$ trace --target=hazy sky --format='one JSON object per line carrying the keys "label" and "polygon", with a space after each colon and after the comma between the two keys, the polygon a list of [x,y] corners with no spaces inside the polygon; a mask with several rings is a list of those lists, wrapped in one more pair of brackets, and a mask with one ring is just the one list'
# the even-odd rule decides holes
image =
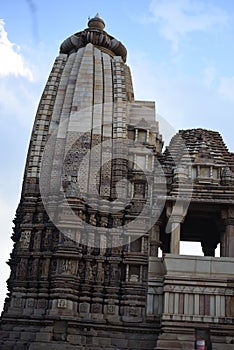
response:
{"label": "hazy sky", "polygon": [[86,28],[88,17],[94,17],[98,11],[106,24],[106,31],[124,43],[128,50],[128,63],[131,68],[136,99],[156,101],[158,113],[170,123],[175,130],[188,128],[201,127],[220,131],[229,149],[234,152],[233,123],[234,99],[234,0],[128,0],[101,0],[97,1],[61,0],[40,1],[36,0],[1,0],[0,37],[0,134],[1,152],[0,185],[0,213],[2,237],[0,248],[0,309],[6,292],[5,282],[9,274],[9,269],[5,263],[8,259],[12,246],[10,239],[16,207],[19,201],[24,167],[29,140],[37,106],[54,60],[58,53],[61,42],[70,35]]}

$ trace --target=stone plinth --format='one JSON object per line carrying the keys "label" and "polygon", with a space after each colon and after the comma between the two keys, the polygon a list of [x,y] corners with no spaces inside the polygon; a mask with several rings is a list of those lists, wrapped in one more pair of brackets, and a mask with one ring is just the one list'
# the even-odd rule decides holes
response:
{"label": "stone plinth", "polygon": [[[200,329],[208,336],[212,344],[212,349],[220,349],[219,344],[222,344],[222,349],[230,349],[230,341],[233,341],[233,318],[234,296],[233,284],[231,281],[233,274],[234,259],[226,258],[203,257],[195,256],[183,256],[166,254],[163,260],[165,272],[163,287],[163,309],[161,317],[163,335],[160,336],[155,349],[159,350],[166,349],[192,349],[198,333]],[[153,277],[152,268],[150,278],[156,280],[159,275],[156,269]]]}

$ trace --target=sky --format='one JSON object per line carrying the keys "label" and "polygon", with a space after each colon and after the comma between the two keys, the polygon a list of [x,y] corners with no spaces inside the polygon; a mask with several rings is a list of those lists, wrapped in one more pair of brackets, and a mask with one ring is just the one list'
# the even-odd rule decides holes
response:
{"label": "sky", "polygon": [[9,269],[6,262],[12,249],[11,236],[14,216],[20,197],[24,167],[33,122],[40,97],[62,41],[70,35],[86,28],[88,17],[93,17],[98,12],[106,24],[105,30],[119,40],[127,47],[128,53],[127,63],[131,69],[136,100],[155,100],[158,115],[163,117],[175,130],[200,127],[219,131],[230,151],[234,151],[233,125],[234,103],[234,2],[230,0],[112,0],[87,1],[71,0],[16,0],[1,0],[0,7],[0,153],[0,215],[1,229],[0,262],[0,310],[2,307],[6,292],[6,281],[9,275]]}

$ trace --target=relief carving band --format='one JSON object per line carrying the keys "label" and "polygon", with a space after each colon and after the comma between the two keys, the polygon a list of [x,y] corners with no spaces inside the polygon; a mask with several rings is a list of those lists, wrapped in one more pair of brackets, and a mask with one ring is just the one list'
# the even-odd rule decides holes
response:
{"label": "relief carving band", "polygon": [[90,283],[93,279],[93,271],[91,265],[92,264],[88,261],[86,266],[85,273],[85,279],[89,281]]}
{"label": "relief carving band", "polygon": [[79,306],[79,312],[82,313],[88,313],[90,309],[90,304],[86,303],[81,303]]}
{"label": "relief carving band", "polygon": [[52,234],[53,236],[52,230],[48,229],[50,230],[47,230],[42,241],[43,246],[45,249],[49,249],[52,243]]}
{"label": "relief carving band", "polygon": [[40,309],[45,309],[47,305],[47,304],[46,300],[42,299],[39,299],[37,303],[37,308]]}
{"label": "relief carving band", "polygon": [[31,223],[32,222],[33,214],[34,213],[31,213],[27,212],[24,217],[23,222],[23,223],[27,224],[25,223]]}
{"label": "relief carving band", "polygon": [[34,236],[33,249],[38,250],[40,249],[41,240],[42,236],[42,232],[41,230],[37,232],[36,232]]}
{"label": "relief carving band", "polygon": [[28,276],[28,279],[35,279],[37,278],[38,268],[39,268],[38,264],[39,260],[37,259],[32,259],[34,260],[29,260]]}
{"label": "relief carving band", "polygon": [[22,258],[21,259],[18,265],[17,274],[17,278],[24,280],[26,279],[27,275],[28,263],[28,259]]}
{"label": "relief carving band", "polygon": [[39,223],[43,223],[44,218],[44,214],[41,212],[39,214],[38,212],[37,219],[38,224]]}
{"label": "relief carving band", "polygon": [[102,264],[99,264],[98,270],[97,273],[96,281],[101,284],[104,282],[104,270],[102,266]]}
{"label": "relief carving band", "polygon": [[13,301],[13,307],[18,308],[22,308],[23,306],[23,300],[19,298],[14,298]]}
{"label": "relief carving band", "polygon": [[132,305],[132,306],[129,307],[129,315],[133,316],[137,316],[138,315],[138,311],[136,307]]}
{"label": "relief carving band", "polygon": [[134,191],[135,197],[139,197],[144,198],[145,196],[145,184],[141,183],[135,183],[134,186]]}
{"label": "relief carving band", "polygon": [[61,263],[60,271],[61,273],[70,274],[75,274],[76,272],[76,264],[75,260],[65,259],[66,260],[62,260]]}
{"label": "relief carving band", "polygon": [[112,264],[110,270],[110,277],[111,283],[117,283],[120,279],[120,273],[119,268],[117,264]]}
{"label": "relief carving band", "polygon": [[112,304],[108,304],[110,305],[107,305],[107,313],[110,314],[115,314],[116,310],[116,306]]}
{"label": "relief carving band", "polygon": [[33,299],[28,299],[27,302],[27,307],[32,308],[34,308],[35,304],[35,300]]}
{"label": "relief carving band", "polygon": [[69,272],[70,269],[71,261],[67,259],[66,260],[62,260],[61,263],[61,267],[60,271],[61,273],[65,273]]}
{"label": "relief carving band", "polygon": [[57,307],[60,308],[66,308],[67,306],[67,300],[63,299],[58,299],[58,302]]}
{"label": "relief carving band", "polygon": [[31,231],[27,230],[29,231],[24,231],[21,233],[20,242],[20,247],[23,249],[28,249],[30,244],[31,235]]}
{"label": "relief carving band", "polygon": [[93,304],[91,308],[91,311],[94,313],[102,313],[102,305],[100,304]]}

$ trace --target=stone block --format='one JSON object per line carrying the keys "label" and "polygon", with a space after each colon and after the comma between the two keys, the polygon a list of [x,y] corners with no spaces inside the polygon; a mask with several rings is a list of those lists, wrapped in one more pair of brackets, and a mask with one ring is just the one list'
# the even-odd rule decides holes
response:
{"label": "stone block", "polygon": [[20,344],[16,344],[13,349],[16,350],[27,350],[28,346],[27,343],[22,343]]}
{"label": "stone block", "polygon": [[[67,350],[67,347],[64,347],[64,344],[59,344],[56,342],[52,343],[52,341],[49,345],[45,343],[32,343],[29,348],[29,350],[60,350]],[[77,350],[81,350],[80,349],[76,347]]]}
{"label": "stone block", "polygon": [[220,344],[212,344],[212,350],[233,350],[234,348],[234,344],[226,344],[222,343]]}
{"label": "stone block", "polygon": [[78,335],[76,336],[81,335],[82,331],[82,329],[78,328],[80,329],[70,327],[67,329],[67,333],[70,335]]}
{"label": "stone block", "polygon": [[124,349],[126,348],[127,350],[128,346],[127,341],[126,339],[122,339],[112,338],[111,342],[111,346],[112,345],[118,349]]}
{"label": "stone block", "polygon": [[53,328],[54,330],[53,326],[47,326],[43,328],[44,333],[45,332],[49,332],[47,333],[53,332]]}
{"label": "stone block", "polygon": [[12,331],[12,325],[10,324],[1,324],[1,331]]}
{"label": "stone block", "polygon": [[93,340],[94,345],[105,346],[103,347],[110,346],[111,346],[111,337],[107,338],[105,337],[94,337]]}
{"label": "stone block", "polygon": [[36,341],[41,342],[50,342],[52,338],[52,333],[40,332],[41,333],[37,333],[36,336]]}
{"label": "stone block", "polygon": [[171,342],[173,341],[162,340],[158,340],[157,344],[156,349],[172,349],[170,350],[176,349],[174,350],[181,349],[193,349],[193,345],[188,348],[184,346],[184,343],[182,348],[182,343],[178,342],[179,341],[175,341]]}
{"label": "stone block", "polygon": [[0,343],[0,349],[5,350],[13,350],[14,348],[14,344],[13,346],[12,342],[6,341],[8,342]]}
{"label": "stone block", "polygon": [[51,342],[48,344],[44,343],[34,343],[30,345],[29,350],[83,350],[82,346],[72,345],[66,345],[63,343]]}
{"label": "stone block", "polygon": [[181,341],[185,342],[188,341],[194,342],[195,341],[194,336],[193,334],[178,334],[177,337],[178,340]]}
{"label": "stone block", "polygon": [[22,332],[20,336],[21,340],[28,341],[33,341],[35,338],[35,333],[30,332],[26,331],[24,332]]}
{"label": "stone block", "polygon": [[[11,337],[11,333],[10,333],[6,331],[1,331],[0,334],[0,340],[6,338],[8,338],[8,335],[10,339]],[[11,339],[16,339],[14,338],[13,338]],[[16,333],[15,331],[14,333]]]}
{"label": "stone block", "polygon": [[129,349],[143,349],[141,350],[150,349],[154,349],[155,343],[157,342],[151,341],[144,340],[146,341],[144,341],[137,339],[133,340],[129,340],[128,345]]}
{"label": "stone block", "polygon": [[81,345],[82,343],[82,337],[79,335],[68,335],[67,340],[69,343],[77,345]]}

